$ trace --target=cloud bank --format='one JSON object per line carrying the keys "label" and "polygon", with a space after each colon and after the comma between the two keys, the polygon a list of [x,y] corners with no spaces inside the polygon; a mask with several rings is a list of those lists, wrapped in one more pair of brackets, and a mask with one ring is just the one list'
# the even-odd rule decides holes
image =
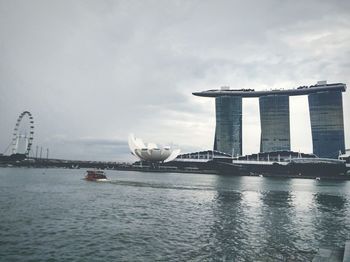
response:
{"label": "cloud bank", "polygon": [[[163,1],[12,1],[0,0],[0,120],[0,148],[5,149],[10,142],[12,131],[17,117],[23,109],[31,111],[36,119],[34,145],[50,148],[51,157],[64,158],[108,160],[134,160],[126,148],[127,135],[132,132],[146,140],[167,144],[175,144],[186,151],[212,148],[215,124],[214,100],[191,96],[192,92],[228,85],[232,88],[252,88],[256,89],[285,88],[314,84],[319,80],[349,83],[350,55],[350,3],[346,1],[309,1],[305,2],[287,1]],[[307,152],[312,152],[311,135],[306,97],[291,98],[291,114],[292,150]],[[244,103],[244,141],[243,149],[244,153],[256,152],[259,148],[260,129],[258,103],[257,99],[246,99]],[[350,97],[349,91],[343,95],[347,147],[350,147]]]}

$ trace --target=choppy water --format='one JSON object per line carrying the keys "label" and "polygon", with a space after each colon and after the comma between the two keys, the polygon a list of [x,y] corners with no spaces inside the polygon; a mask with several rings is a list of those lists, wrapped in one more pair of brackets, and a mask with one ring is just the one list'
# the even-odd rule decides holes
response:
{"label": "choppy water", "polygon": [[216,175],[149,173],[107,171],[107,176],[113,180],[109,183],[95,183],[82,180],[85,170],[1,168],[0,176],[0,261],[7,261],[311,261],[319,246],[342,247],[346,238],[350,238],[350,182],[345,182],[249,177],[225,177]]}

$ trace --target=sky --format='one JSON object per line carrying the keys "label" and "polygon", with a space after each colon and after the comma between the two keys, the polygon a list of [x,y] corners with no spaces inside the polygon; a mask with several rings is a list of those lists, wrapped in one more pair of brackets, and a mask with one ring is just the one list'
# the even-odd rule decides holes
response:
{"label": "sky", "polygon": [[[96,0],[92,1],[38,0],[0,0],[0,153],[4,153],[12,138],[12,132],[18,116],[24,109],[32,112],[35,123],[34,147],[50,148],[50,157],[69,159],[117,161],[131,161],[136,160],[129,152],[127,141],[128,134],[133,133],[144,140],[180,148],[184,152],[212,149],[214,140],[215,118],[215,104],[213,99],[193,96],[193,92],[229,86],[233,88],[252,88],[256,90],[275,88],[293,88],[303,85],[312,85],[321,80],[350,84],[350,2],[346,0],[284,1],[275,0],[247,1],[206,1],[201,0],[171,1]],[[291,146],[293,151],[312,152],[311,132],[307,96],[290,97],[291,123]],[[243,100],[243,154],[259,151],[260,127],[258,99],[252,98]],[[343,94],[346,147],[350,148],[350,90]]]}

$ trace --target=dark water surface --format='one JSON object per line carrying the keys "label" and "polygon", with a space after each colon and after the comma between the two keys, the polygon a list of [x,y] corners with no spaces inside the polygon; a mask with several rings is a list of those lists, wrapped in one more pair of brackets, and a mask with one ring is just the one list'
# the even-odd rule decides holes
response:
{"label": "dark water surface", "polygon": [[227,177],[214,175],[150,173],[107,171],[107,176],[113,181],[108,183],[95,183],[82,180],[85,170],[6,168],[0,168],[0,261],[7,261],[311,261],[319,246],[342,247],[346,238],[350,238],[350,181],[323,181],[296,179],[285,179],[250,177]]}

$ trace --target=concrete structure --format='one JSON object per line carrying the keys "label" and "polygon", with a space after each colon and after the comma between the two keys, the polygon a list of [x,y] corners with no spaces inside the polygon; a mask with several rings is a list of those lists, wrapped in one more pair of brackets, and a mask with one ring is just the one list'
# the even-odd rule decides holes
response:
{"label": "concrete structure", "polygon": [[318,252],[314,258],[313,258],[312,262],[323,262],[327,261],[338,262],[350,262],[350,240],[346,240],[344,248],[334,247],[332,248],[328,246],[319,248]]}
{"label": "concrete structure", "polygon": [[350,164],[350,149],[346,149],[345,152],[346,153],[341,155],[340,154],[339,159],[346,161],[346,163]]}
{"label": "concrete structure", "polygon": [[230,89],[226,87],[216,90],[209,90],[201,92],[195,92],[193,95],[205,97],[215,97],[216,101],[216,128],[214,145],[214,149],[229,154],[242,155],[242,98],[255,97],[259,98],[261,129],[260,151],[263,152],[281,150],[290,150],[290,137],[289,96],[305,95],[309,95],[309,105],[311,122],[313,146],[313,151],[317,156],[322,157],[337,158],[340,152],[345,153],[344,129],[343,118],[342,93],[346,91],[346,85],[341,83],[327,84],[326,81],[322,81],[312,86],[302,86],[292,89],[279,89],[260,91],[256,91],[253,89]]}

